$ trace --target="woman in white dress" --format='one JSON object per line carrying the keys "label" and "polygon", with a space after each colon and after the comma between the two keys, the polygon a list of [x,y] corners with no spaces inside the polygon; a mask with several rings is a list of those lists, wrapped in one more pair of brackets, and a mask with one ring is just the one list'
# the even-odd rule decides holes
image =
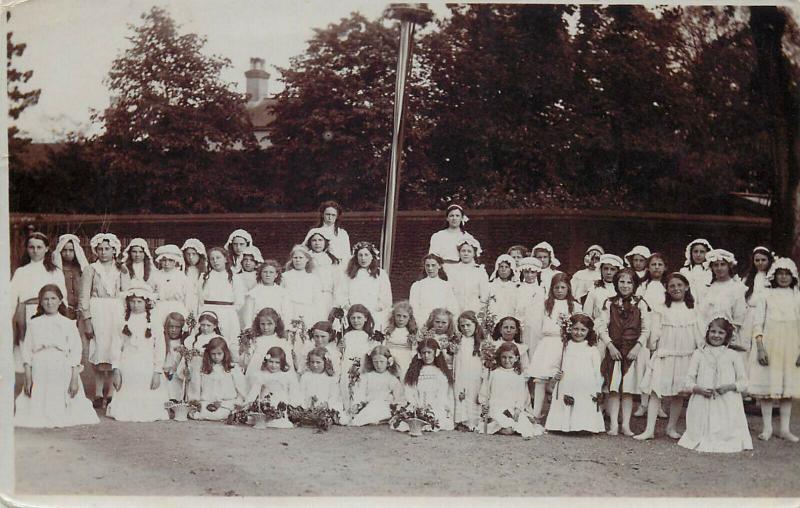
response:
{"label": "woman in white dress", "polygon": [[294,320],[302,319],[307,327],[312,323],[325,318],[321,309],[322,288],[320,280],[314,273],[314,264],[309,250],[304,245],[295,245],[290,252],[290,257],[281,276],[281,286],[285,289],[289,303],[289,315],[284,317],[288,325]]}
{"label": "woman in white dress", "polygon": [[746,288],[741,282],[735,279],[735,268],[737,264],[735,257],[731,252],[721,249],[713,249],[706,254],[706,265],[712,274],[710,283],[705,287],[700,302],[700,310],[706,323],[715,317],[724,316],[734,325],[734,332],[731,347],[743,353],[743,362],[747,360],[747,354],[750,350],[752,338],[743,336],[740,332],[745,319],[747,308],[744,296]]}
{"label": "woman in white dress", "polygon": [[680,271],[689,281],[691,287],[698,302],[702,301],[704,292],[711,280],[711,272],[708,268],[706,262],[706,254],[712,250],[712,247],[708,240],[701,238],[697,238],[689,243],[686,247],[685,252],[685,261],[683,266]]}
{"label": "woman in white dress", "polygon": [[184,318],[188,317],[190,303],[195,300],[191,294],[194,289],[183,270],[183,256],[179,248],[172,243],[156,248],[156,265],[160,268],[151,279],[151,286],[157,295],[156,313],[163,324],[168,315],[173,312],[181,314]]}
{"label": "woman in white dress", "polygon": [[129,243],[124,250],[122,254],[121,261],[127,268],[131,281],[137,280],[145,283],[152,288],[153,277],[156,273],[156,269],[153,263],[153,258],[147,243],[143,238],[134,238]]}
{"label": "woman in white dress", "polygon": [[378,249],[371,242],[361,241],[354,246],[353,255],[348,265],[345,277],[343,277],[339,295],[336,300],[341,308],[348,308],[355,304],[362,304],[368,309],[373,318],[375,325],[375,329],[381,331],[386,327],[388,315],[392,305],[392,293],[388,274],[380,268],[380,261]]}
{"label": "woman in white dress", "polygon": [[201,314],[206,311],[211,311],[217,316],[221,333],[228,343],[234,361],[239,361],[238,338],[241,330],[237,311],[244,303],[237,300],[238,294],[234,288],[232,271],[227,253],[223,248],[213,247],[208,250],[209,268],[205,275],[202,283],[200,304]]}
{"label": "woman in white dress", "polygon": [[339,260],[342,266],[346,266],[349,261],[351,254],[351,247],[349,235],[346,230],[339,225],[339,221],[343,213],[340,205],[334,201],[326,201],[321,203],[319,209],[320,219],[317,227],[311,229],[307,234],[302,243],[306,244],[315,231],[322,230],[324,234],[330,243],[328,249],[331,254]]}
{"label": "woman in white dress", "polygon": [[775,259],[774,255],[768,248],[761,246],[754,248],[750,257],[750,265],[748,270],[743,279],[743,283],[746,288],[744,296],[746,304],[746,311],[745,320],[740,333],[745,337],[754,337],[753,330],[753,326],[758,305],[765,295],[767,289],[770,285],[767,279],[767,275]]}
{"label": "woman in white dress", "polygon": [[484,266],[475,261],[481,254],[480,246],[475,239],[465,239],[459,248],[460,263],[449,265],[448,278],[454,289],[458,308],[462,311],[471,310],[477,313],[482,309],[483,303],[487,301],[489,296],[489,283],[487,273]]}
{"label": "woman in white dress", "polygon": [[199,301],[203,279],[208,267],[206,250],[204,244],[195,238],[189,238],[184,243],[181,248],[185,266],[184,271],[190,286],[187,296],[187,305],[188,311],[196,316],[199,314]]}
{"label": "woman in white dress", "polygon": [[423,271],[422,278],[413,283],[410,289],[409,302],[413,310],[413,316],[429,316],[431,311],[436,308],[445,308],[455,315],[459,315],[459,308],[454,289],[443,269],[443,260],[435,254],[427,254],[423,259]]}
{"label": "woman in white dress", "polygon": [[238,273],[242,271],[241,263],[244,253],[245,248],[253,245],[252,235],[243,229],[237,229],[230,234],[224,246],[224,248],[229,254],[231,261],[231,269],[233,273]]}
{"label": "woman in white dress", "polygon": [[496,259],[494,272],[489,277],[489,311],[496,316],[501,317],[513,315],[516,308],[517,290],[519,286],[519,279],[516,262],[513,257],[507,254],[503,254]]}
{"label": "woman in white dress", "polygon": [[470,233],[466,232],[464,227],[469,218],[464,214],[464,210],[460,205],[452,204],[446,209],[445,214],[448,227],[433,234],[430,239],[429,253],[438,255],[444,262],[444,270],[449,276],[451,267],[460,262],[459,246],[463,244],[465,240],[471,240],[478,250],[480,250],[480,243]]}
{"label": "woman in white dress", "polygon": [[268,307],[276,310],[283,320],[288,319],[291,311],[291,305],[286,289],[280,285],[282,268],[276,260],[268,259],[256,268],[256,278],[257,284],[246,294],[244,315],[246,323],[252,323],[256,314],[263,309]]}
{"label": "woman in white dress", "polygon": [[334,294],[344,275],[345,264],[330,251],[331,243],[331,231],[324,228],[313,228],[307,235],[307,240],[303,243],[309,251],[313,262],[313,273],[319,278],[321,289],[319,300],[320,319],[327,317],[334,305]]}

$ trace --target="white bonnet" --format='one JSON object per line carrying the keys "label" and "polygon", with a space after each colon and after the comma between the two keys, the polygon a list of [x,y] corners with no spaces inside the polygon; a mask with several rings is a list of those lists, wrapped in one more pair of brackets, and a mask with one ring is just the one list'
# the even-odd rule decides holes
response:
{"label": "white bonnet", "polygon": [[630,266],[630,258],[635,255],[639,255],[647,259],[651,256],[651,251],[645,246],[641,245],[637,245],[629,252],[625,256],[625,262],[627,266]]}
{"label": "white bonnet", "polygon": [[[533,255],[536,250],[545,250],[549,253],[550,257],[550,262],[551,266],[556,267],[560,266],[560,261],[555,257],[554,250],[551,244],[543,241],[534,246],[531,250],[531,255]],[[548,266],[543,268],[549,268]]]}
{"label": "white bonnet", "polygon": [[598,262],[598,265],[607,264],[616,267],[620,269],[625,268],[622,260],[619,256],[612,254],[602,254]]}
{"label": "white bonnet", "polygon": [[708,240],[701,238],[697,238],[689,243],[686,247],[685,252],[685,261],[684,266],[688,267],[692,265],[691,252],[693,246],[699,244],[704,245],[708,251],[712,251],[712,246]]}
{"label": "white bonnet", "polygon": [[794,261],[787,257],[780,257],[775,260],[772,265],[767,275],[767,280],[773,282],[776,271],[780,269],[788,270],[795,279],[798,279],[798,270],[796,265]]}
{"label": "white bonnet", "polygon": [[104,241],[107,241],[114,251],[116,255],[120,254],[121,250],[121,243],[117,237],[117,236],[112,233],[99,233],[94,235],[90,241],[90,245],[93,251],[97,248],[98,245]]}
{"label": "white bonnet", "polygon": [[181,251],[185,251],[187,248],[191,248],[197,251],[197,253],[203,256],[206,256],[206,250],[204,244],[199,240],[195,238],[190,238],[185,241],[180,249]]}
{"label": "white bonnet", "polygon": [[242,229],[237,229],[230,234],[224,246],[225,249],[230,251],[230,245],[235,237],[239,237],[243,238],[246,242],[249,247],[253,242],[252,237],[246,230]]}
{"label": "white bonnet", "polygon": [[75,234],[64,234],[59,237],[58,243],[52,253],[52,258],[53,262],[57,267],[62,268],[61,251],[67,243],[72,242],[74,248],[76,260],[83,271],[89,263],[80,244],[80,240]]}

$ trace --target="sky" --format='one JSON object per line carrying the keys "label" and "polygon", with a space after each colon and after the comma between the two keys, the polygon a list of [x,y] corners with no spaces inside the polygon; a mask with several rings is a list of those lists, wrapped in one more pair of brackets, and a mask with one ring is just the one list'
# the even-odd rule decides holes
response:
{"label": "sky", "polygon": [[[25,42],[27,47],[22,57],[15,58],[14,65],[19,70],[33,69],[33,76],[25,89],[42,88],[40,102],[23,112],[16,125],[37,143],[59,140],[69,131],[89,131],[91,109],[103,110],[109,103],[109,90],[103,82],[114,59],[128,47],[129,24],[140,25],[140,15],[155,5],[166,8],[179,25],[179,33],[196,33],[207,38],[204,52],[230,58],[232,67],[223,71],[222,80],[236,82],[238,91],[245,92],[244,72],[249,68],[251,56],[263,58],[270,74],[269,93],[280,92],[279,74],[271,66],[287,67],[292,56],[302,54],[315,28],[320,28],[358,11],[370,19],[379,17],[389,2],[372,0],[165,0],[156,2],[143,0],[28,0],[11,7],[12,15],[8,28],[13,32],[13,42]],[[442,4],[430,4],[436,13],[444,14],[446,10]]]}

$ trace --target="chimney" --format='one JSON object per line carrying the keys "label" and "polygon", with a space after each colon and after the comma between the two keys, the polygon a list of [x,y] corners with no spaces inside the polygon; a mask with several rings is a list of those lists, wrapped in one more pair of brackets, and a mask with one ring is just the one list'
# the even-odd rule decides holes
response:
{"label": "chimney", "polygon": [[249,97],[249,103],[256,104],[268,96],[268,82],[270,75],[264,69],[265,61],[261,58],[250,58],[251,68],[245,72],[246,80],[246,91]]}

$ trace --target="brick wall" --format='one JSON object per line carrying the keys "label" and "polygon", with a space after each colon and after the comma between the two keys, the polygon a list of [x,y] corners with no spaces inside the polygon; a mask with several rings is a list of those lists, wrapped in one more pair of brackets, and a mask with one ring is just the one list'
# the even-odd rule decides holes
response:
{"label": "brick wall", "polygon": [[[482,261],[490,272],[496,257],[513,244],[523,244],[529,248],[544,239],[553,245],[565,271],[573,272],[581,268],[584,249],[591,244],[601,244],[608,252],[624,255],[634,244],[645,244],[652,250],[660,250],[667,256],[670,269],[678,269],[682,263],[685,245],[695,237],[707,238],[713,245],[731,250],[743,264],[753,246],[769,244],[769,220],[761,218],[722,216],[701,216],[603,211],[521,210],[482,210],[467,212],[470,220],[466,227],[481,243],[484,249]],[[154,215],[118,215],[96,216],[12,214],[12,263],[15,268],[24,249],[25,226],[30,223],[56,241],[57,235],[69,232],[78,235],[86,247],[89,238],[99,231],[109,231],[119,235],[124,245],[132,237],[144,237],[152,248],[167,243],[181,244],[188,237],[198,237],[206,246],[223,245],[232,230],[242,228],[250,232],[265,257],[285,262],[292,245],[303,240],[308,229],[316,225],[317,213],[267,213],[263,214]],[[411,284],[418,278],[421,270],[420,260],[427,252],[430,235],[446,225],[441,211],[402,211],[398,213],[395,255],[391,279],[395,299],[407,298]],[[367,240],[379,244],[383,214],[376,212],[345,212],[340,223],[348,232],[352,242]]]}

